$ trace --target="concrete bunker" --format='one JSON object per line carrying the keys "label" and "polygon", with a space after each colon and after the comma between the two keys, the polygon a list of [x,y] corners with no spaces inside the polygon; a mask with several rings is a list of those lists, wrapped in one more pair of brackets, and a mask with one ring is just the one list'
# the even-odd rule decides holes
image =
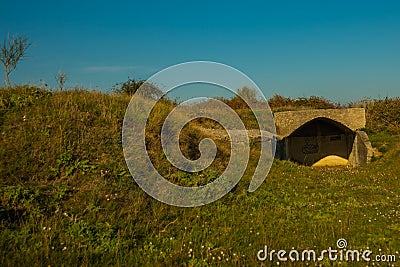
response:
{"label": "concrete bunker", "polygon": [[369,162],[372,156],[372,147],[369,141],[366,133],[361,130],[365,125],[365,109],[339,109],[309,110],[282,112],[274,113],[277,129],[278,139],[276,156],[281,159],[294,161],[300,164],[309,165],[341,165],[358,166]]}

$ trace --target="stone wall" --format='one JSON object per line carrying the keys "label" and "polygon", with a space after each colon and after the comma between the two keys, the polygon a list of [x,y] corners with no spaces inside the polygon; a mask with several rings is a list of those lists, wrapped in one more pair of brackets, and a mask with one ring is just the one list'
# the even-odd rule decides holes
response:
{"label": "stone wall", "polygon": [[301,126],[310,121],[319,117],[331,119],[340,123],[354,131],[364,128],[366,124],[365,109],[361,108],[349,108],[347,109],[324,109],[302,110],[298,111],[276,112],[274,115],[276,126],[277,134],[282,138],[289,136],[290,134]]}
{"label": "stone wall", "polygon": [[353,167],[356,167],[370,162],[373,155],[373,149],[371,144],[367,135],[364,131],[357,131],[356,134],[353,145],[353,148],[351,153],[349,157],[349,165]]}

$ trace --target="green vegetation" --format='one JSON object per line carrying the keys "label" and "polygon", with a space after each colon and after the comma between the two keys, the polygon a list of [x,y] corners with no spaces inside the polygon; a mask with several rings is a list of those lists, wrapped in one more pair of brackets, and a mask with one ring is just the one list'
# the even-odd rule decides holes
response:
{"label": "green vegetation", "polygon": [[111,89],[113,93],[128,95],[132,96],[133,95],[138,92],[137,91],[141,86],[142,88],[138,93],[145,97],[156,98],[160,97],[164,94],[162,92],[157,86],[147,83],[143,80],[137,80],[129,78],[128,79],[128,80],[124,82],[115,84]]}
{"label": "green vegetation", "polygon": [[[376,254],[394,254],[400,262],[400,167],[398,161],[400,155],[399,130],[391,124],[400,123],[398,109],[386,107],[400,106],[399,99],[370,103],[368,110],[368,130],[371,140],[383,154],[368,166],[355,169],[315,169],[284,161],[275,161],[267,179],[257,191],[248,194],[247,189],[258,158],[258,143],[252,144],[251,161],[244,176],[235,189],[220,200],[206,206],[194,208],[180,208],[166,205],[151,198],[136,185],[125,164],[121,144],[121,130],[124,113],[130,99],[129,95],[121,94],[110,95],[82,90],[51,92],[28,86],[0,89],[0,249],[0,266],[13,266],[114,265],[125,266],[259,266],[256,253],[266,245],[272,249],[314,249],[318,251],[335,247],[338,238],[346,238],[350,249],[370,249]],[[176,184],[195,185],[207,183],[217,177],[229,156],[229,147],[218,141],[219,153],[215,164],[206,171],[192,176],[165,165],[157,138],[162,120],[173,106],[173,102],[166,100],[159,103],[152,114],[146,137],[148,150],[155,165]],[[205,136],[195,127],[199,124],[213,125],[208,121],[195,121],[182,132],[182,152],[190,158],[198,158],[197,143]],[[371,122],[386,111],[393,123],[384,124],[387,117]],[[252,118],[248,111],[241,109],[242,118]],[[321,264],[326,267],[335,264],[325,259]],[[358,264],[342,262],[342,266],[353,266]],[[288,267],[300,264],[288,263]]]}
{"label": "green vegetation", "polygon": [[270,106],[273,111],[288,111],[304,109],[329,109],[340,108],[340,104],[334,103],[322,97],[310,96],[312,97],[306,98],[304,97],[292,99],[288,97],[284,97],[280,95],[275,95],[268,101]]}

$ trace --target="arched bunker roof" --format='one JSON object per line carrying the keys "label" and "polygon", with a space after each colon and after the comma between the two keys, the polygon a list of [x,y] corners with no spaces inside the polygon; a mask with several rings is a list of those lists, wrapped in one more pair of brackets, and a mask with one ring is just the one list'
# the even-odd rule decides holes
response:
{"label": "arched bunker roof", "polygon": [[304,110],[294,111],[278,112],[274,113],[274,117],[275,121],[277,134],[280,138],[284,138],[292,134],[296,130],[305,124],[315,119],[320,118],[326,118],[337,122],[345,126],[351,130],[354,131],[364,128],[366,124],[365,109],[363,108],[348,108],[346,109],[318,109]]}

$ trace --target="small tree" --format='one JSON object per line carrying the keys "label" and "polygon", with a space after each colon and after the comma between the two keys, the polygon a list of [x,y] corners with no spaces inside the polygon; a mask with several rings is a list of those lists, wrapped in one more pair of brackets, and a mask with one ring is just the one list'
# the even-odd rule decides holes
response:
{"label": "small tree", "polygon": [[5,70],[6,81],[9,88],[10,86],[9,74],[16,69],[17,65],[25,56],[26,51],[31,44],[26,36],[17,36],[19,35],[12,36],[8,35],[7,39],[5,39],[1,48],[0,60],[2,63]]}
{"label": "small tree", "polygon": [[237,94],[245,100],[249,101],[250,102],[257,102],[257,91],[254,89],[250,88],[246,86],[241,87],[243,88],[237,90]]}
{"label": "small tree", "polygon": [[55,75],[55,80],[56,78],[57,85],[60,91],[62,91],[64,87],[65,82],[67,81],[67,77],[66,73],[64,73],[60,71],[59,70],[58,74]]}

